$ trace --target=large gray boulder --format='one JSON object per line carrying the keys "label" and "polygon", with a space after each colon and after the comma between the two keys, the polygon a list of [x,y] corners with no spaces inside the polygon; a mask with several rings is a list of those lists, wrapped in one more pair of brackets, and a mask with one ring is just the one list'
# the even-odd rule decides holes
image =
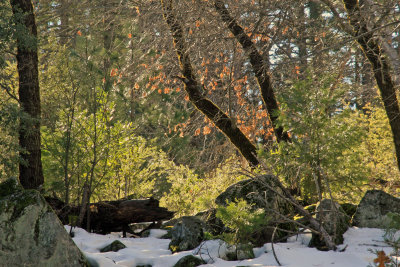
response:
{"label": "large gray boulder", "polygon": [[[344,240],[343,235],[348,229],[350,225],[350,218],[339,204],[335,202],[330,199],[324,199],[317,203],[316,210],[316,218],[322,225],[327,232],[332,238],[336,245],[342,244]],[[312,247],[316,247],[320,249],[325,249],[326,245],[320,236],[313,233],[312,238],[309,245]]]}
{"label": "large gray boulder", "polygon": [[275,182],[277,178],[272,175],[263,175],[250,179],[241,181],[229,187],[221,194],[216,198],[215,202],[216,204],[225,206],[227,201],[234,202],[238,199],[244,199],[249,204],[251,204],[254,210],[263,209],[272,216],[271,210],[279,211],[282,214],[289,214],[293,212],[293,206],[283,199],[280,195],[284,195],[283,191],[278,186]]}
{"label": "large gray boulder", "polygon": [[[252,205],[253,210],[263,209],[268,219],[268,224],[262,229],[252,235],[253,244],[258,245],[262,245],[267,242],[270,242],[273,234],[273,227],[279,224],[280,229],[292,230],[296,227],[290,223],[282,223],[282,215],[292,217],[294,214],[294,207],[281,196],[285,194],[283,192],[276,183],[277,176],[269,175],[262,175],[251,179],[241,181],[229,187],[221,194],[216,198],[215,203],[218,205],[226,206],[227,202],[235,202],[240,199],[244,199],[248,204]],[[279,239],[287,235],[287,233],[278,230],[275,236],[275,239]],[[281,215],[277,215],[278,212]]]}
{"label": "large gray boulder", "polygon": [[204,239],[204,230],[206,227],[205,223],[198,218],[194,216],[185,216],[178,219],[174,220],[174,224],[172,229],[170,230],[171,240],[170,245],[169,243],[169,248],[172,252],[176,252],[190,250],[195,248],[200,245],[200,244]]}
{"label": "large gray boulder", "polygon": [[86,259],[74,243],[53,211],[37,190],[24,190],[16,178],[11,178],[0,184],[0,266],[24,266],[59,267],[64,266],[68,267],[83,266],[88,266]]}
{"label": "large gray boulder", "polygon": [[384,229],[388,227],[390,223],[390,218],[386,215],[389,213],[396,213],[400,214],[400,199],[395,197],[380,190],[368,190],[359,204],[353,217],[352,222],[353,225],[359,227],[380,228]]}

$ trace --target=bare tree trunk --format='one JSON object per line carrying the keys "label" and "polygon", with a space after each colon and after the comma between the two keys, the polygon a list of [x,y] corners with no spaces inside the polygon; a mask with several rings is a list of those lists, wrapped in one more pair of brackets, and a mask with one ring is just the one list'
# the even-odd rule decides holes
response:
{"label": "bare tree trunk", "polygon": [[368,31],[367,23],[361,15],[358,0],[343,0],[346,10],[347,10],[350,23],[353,27],[355,33],[353,33],[362,49],[372,66],[374,76],[381,94],[381,96],[391,128],[396,152],[398,166],[400,170],[400,109],[397,97],[395,86],[391,75],[389,66],[381,48],[373,36],[373,33]]}
{"label": "bare tree trunk", "polygon": [[112,87],[112,83],[110,74],[110,70],[112,63],[110,57],[111,50],[114,39],[114,26],[115,26],[113,21],[115,18],[111,17],[110,13],[110,9],[112,5],[109,0],[103,0],[102,4],[104,9],[103,20],[103,46],[106,52],[104,56],[103,63],[103,68],[105,80],[104,89],[108,93]]}
{"label": "bare tree trunk", "polygon": [[71,146],[71,135],[74,112],[72,110],[72,114],[69,114],[67,118],[67,126],[66,137],[65,152],[64,167],[63,165],[64,171],[64,180],[65,192],[65,196],[64,200],[67,206],[69,203],[69,191],[70,187],[69,168],[69,162]]}
{"label": "bare tree trunk", "polygon": [[82,198],[80,210],[77,222],[77,225],[80,227],[84,227],[82,226],[83,220],[84,218],[89,205],[89,186],[87,182],[88,181],[86,181],[83,187],[82,194]]}
{"label": "bare tree trunk", "polygon": [[184,87],[189,97],[190,101],[226,135],[251,165],[255,166],[259,164],[259,162],[256,156],[256,148],[246,136],[239,129],[228,115],[224,113],[221,109],[210,100],[203,95],[201,86],[196,77],[191,62],[188,49],[184,39],[182,27],[179,23],[173,11],[171,0],[160,0],[163,8],[163,14],[172,34],[176,51],[179,61],[182,74],[182,80],[184,83]]}
{"label": "bare tree trunk", "polygon": [[65,149],[64,170],[64,175],[65,197],[65,201],[66,205],[68,205],[70,200],[70,181],[71,179],[69,175],[69,166],[70,158],[72,155],[72,136],[71,138],[73,125],[75,118],[75,113],[76,97],[78,90],[78,88],[76,87],[72,77],[70,73],[70,77],[72,86],[72,101],[70,104],[69,110],[69,114],[67,116],[66,142]]}
{"label": "bare tree trunk", "polygon": [[223,1],[219,0],[215,0],[214,3],[215,8],[220,15],[222,20],[225,22],[228,28],[236,38],[248,56],[261,91],[262,98],[266,107],[278,142],[283,141],[290,141],[288,134],[284,132],[282,127],[277,127],[277,120],[279,116],[279,108],[272,85],[271,77],[268,73],[269,68],[262,56],[250,38],[245,32],[244,30],[230,14]]}
{"label": "bare tree trunk", "polygon": [[[400,59],[399,55],[394,47],[390,44],[392,37],[392,32],[387,28],[383,28],[382,30],[384,34],[383,36],[378,36],[382,49],[388,57],[389,60],[394,71],[392,79],[395,84],[398,85],[399,81],[398,77],[400,74]],[[373,2],[372,0],[366,0],[362,1],[362,7],[366,9],[368,9],[368,14],[371,14],[371,16],[376,16],[372,14],[380,14],[380,10],[379,12],[380,7]],[[371,30],[370,27],[369,30]]]}
{"label": "bare tree trunk", "polygon": [[22,161],[19,165],[19,178],[21,183],[24,188],[39,188],[44,182],[41,159],[40,115],[41,116],[39,83],[38,78],[38,64],[37,41],[37,30],[33,7],[31,0],[10,0],[13,12],[24,32],[20,32],[17,36],[17,63],[19,78],[19,99],[22,110],[27,114],[20,118],[19,135],[19,142],[20,146],[23,150],[20,154]]}

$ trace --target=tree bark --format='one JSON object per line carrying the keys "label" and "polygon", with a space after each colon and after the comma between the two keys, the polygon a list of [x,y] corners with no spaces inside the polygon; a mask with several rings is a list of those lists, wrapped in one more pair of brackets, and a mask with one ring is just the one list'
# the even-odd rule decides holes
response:
{"label": "tree bark", "polygon": [[268,68],[262,56],[250,38],[245,32],[244,30],[230,14],[223,1],[219,0],[215,0],[214,3],[215,8],[220,15],[222,20],[225,22],[228,28],[238,41],[248,56],[258,83],[263,101],[266,107],[278,142],[283,141],[290,141],[288,134],[282,128],[277,126],[277,122],[279,115],[279,107],[274,92],[270,75],[268,73]]}
{"label": "tree bark", "polygon": [[10,0],[13,13],[19,25],[23,30],[17,36],[17,65],[19,77],[19,101],[24,114],[20,119],[19,132],[19,144],[22,150],[20,153],[21,161],[19,165],[19,178],[23,187],[28,189],[37,188],[44,183],[41,159],[40,117],[41,115],[39,86],[38,75],[37,29],[33,8],[33,3],[29,0]]}
{"label": "tree bark", "polygon": [[374,76],[378,86],[381,96],[389,121],[393,136],[397,159],[398,167],[400,170],[400,109],[397,97],[395,86],[391,75],[389,66],[381,48],[375,39],[372,32],[368,32],[367,23],[360,13],[360,8],[358,0],[343,0],[348,15],[349,21],[354,30],[353,33],[362,49],[372,66]]}
{"label": "tree bark", "polygon": [[256,148],[246,136],[241,131],[235,124],[230,117],[226,114],[216,105],[210,100],[203,96],[202,89],[200,84],[195,76],[195,72],[192,66],[187,47],[184,38],[182,27],[179,23],[173,11],[171,0],[161,0],[164,18],[170,28],[179,62],[182,75],[182,80],[184,83],[184,88],[188,95],[190,100],[195,106],[199,110],[208,118],[224,133],[251,165],[255,166],[259,164],[259,162],[256,156]]}
{"label": "tree bark", "polygon": [[62,45],[66,45],[69,41],[69,13],[68,15],[69,8],[69,4],[70,6],[69,0],[61,0],[60,3],[59,11],[60,21],[59,32],[60,44]]}

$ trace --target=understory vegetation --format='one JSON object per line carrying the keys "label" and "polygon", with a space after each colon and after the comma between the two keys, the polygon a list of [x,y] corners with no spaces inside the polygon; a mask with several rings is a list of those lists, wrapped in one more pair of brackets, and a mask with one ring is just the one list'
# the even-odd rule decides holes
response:
{"label": "understory vegetation", "polygon": [[[236,182],[263,174],[274,174],[303,205],[313,204],[324,198],[331,198],[339,202],[357,203],[367,189],[382,189],[396,196],[400,189],[398,164],[393,124],[394,120],[389,120],[388,105],[372,58],[358,36],[368,37],[380,52],[378,62],[388,62],[390,69],[382,76],[391,78],[398,97],[399,35],[399,4],[395,1],[385,0],[370,6],[362,6],[364,23],[375,33],[371,36],[359,31],[342,18],[356,16],[339,1],[300,1],[294,6],[291,1],[213,1],[45,1],[38,2],[34,8],[38,29],[37,44],[28,38],[23,46],[30,51],[37,49],[41,115],[36,119],[27,113],[20,98],[17,55],[25,32],[21,30],[20,13],[16,14],[8,1],[0,3],[0,181],[12,176],[20,176],[20,167],[30,165],[21,155],[29,154],[28,148],[21,146],[20,137],[36,127],[22,122],[40,123],[40,139],[39,146],[44,177],[43,192],[76,206],[106,200],[152,198],[160,200],[160,205],[174,211],[176,217],[191,215],[216,207],[215,198],[228,187]],[[248,213],[245,201],[219,208],[217,213],[227,226],[238,231],[225,237],[232,243],[243,241],[264,214]]]}

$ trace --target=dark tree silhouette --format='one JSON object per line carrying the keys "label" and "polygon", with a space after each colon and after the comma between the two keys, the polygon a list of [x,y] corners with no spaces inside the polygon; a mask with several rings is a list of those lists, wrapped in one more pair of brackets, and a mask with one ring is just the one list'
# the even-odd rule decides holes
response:
{"label": "dark tree silhouette", "polygon": [[20,154],[21,158],[21,162],[19,166],[19,178],[21,183],[24,188],[38,188],[44,181],[41,159],[40,116],[41,116],[40,101],[40,97],[38,75],[37,29],[32,2],[27,0],[10,0],[15,20],[19,30],[17,34],[17,63],[19,78],[19,101],[24,114],[20,119],[19,134],[19,143],[22,149]]}
{"label": "dark tree silhouette", "polygon": [[398,166],[400,170],[400,110],[395,85],[391,74],[389,65],[379,44],[373,35],[373,31],[370,31],[367,26],[367,21],[361,16],[359,2],[358,0],[343,0],[346,10],[348,13],[349,21],[354,30],[353,34],[357,39],[357,41],[372,66],[374,76],[379,89],[386,113],[388,117],[393,136],[394,144],[396,152]]}
{"label": "dark tree silhouette", "polygon": [[202,92],[202,88],[195,75],[189,55],[188,49],[184,39],[182,27],[178,21],[172,9],[172,5],[171,1],[161,1],[163,7],[164,17],[171,31],[175,48],[178,58],[182,75],[181,79],[184,83],[185,90],[188,94],[190,100],[194,105],[198,109],[208,118],[224,133],[251,165],[255,166],[259,164],[259,162],[256,156],[256,147],[251,142],[235,124],[230,117],[226,114],[215,104],[210,100],[206,98]]}

